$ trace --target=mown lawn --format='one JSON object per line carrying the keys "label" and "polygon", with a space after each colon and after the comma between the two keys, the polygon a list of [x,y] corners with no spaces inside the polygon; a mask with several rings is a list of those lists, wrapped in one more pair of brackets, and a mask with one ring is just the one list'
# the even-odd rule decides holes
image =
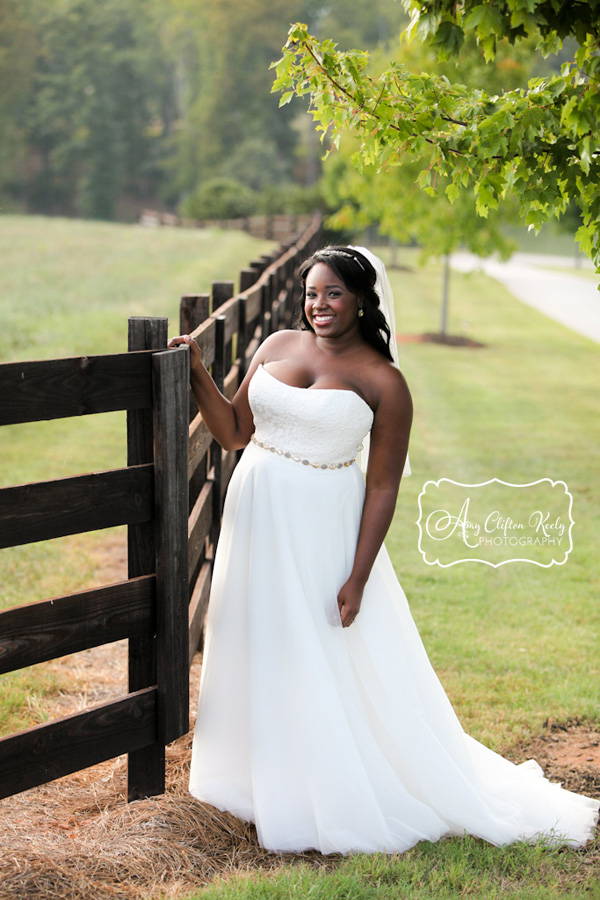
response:
{"label": "mown lawn", "polygon": [[574,260],[588,260],[582,252],[573,234],[562,229],[556,220],[551,220],[543,225],[541,229],[537,234],[521,226],[510,226],[506,229],[507,235],[515,241],[520,252],[568,256]]}
{"label": "mown lawn", "polygon": [[596,900],[600,895],[600,884],[586,865],[581,853],[520,845],[498,849],[474,838],[443,840],[437,844],[422,843],[403,855],[354,855],[316,871],[306,864],[295,865],[276,873],[233,877],[186,896],[185,900],[311,900],[466,900],[559,900]]}

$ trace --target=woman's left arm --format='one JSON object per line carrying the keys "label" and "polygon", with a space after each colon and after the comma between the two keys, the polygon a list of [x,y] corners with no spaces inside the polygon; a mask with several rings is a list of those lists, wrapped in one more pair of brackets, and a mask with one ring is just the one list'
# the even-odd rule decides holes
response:
{"label": "woman's left arm", "polygon": [[365,585],[393,518],[399,485],[407,453],[412,419],[412,400],[404,378],[397,370],[393,370],[393,376],[386,381],[378,403],[371,432],[365,496],[354,562],[351,574],[338,595],[338,605],[343,627],[351,625],[359,611]]}

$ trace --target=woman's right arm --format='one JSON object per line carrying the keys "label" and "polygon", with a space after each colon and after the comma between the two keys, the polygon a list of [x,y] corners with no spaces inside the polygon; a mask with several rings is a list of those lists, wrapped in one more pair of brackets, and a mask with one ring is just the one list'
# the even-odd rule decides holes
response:
{"label": "woman's right arm", "polygon": [[291,332],[281,331],[273,334],[262,343],[257,350],[242,382],[231,402],[220,392],[210,374],[202,362],[200,349],[195,341],[188,335],[182,335],[169,339],[167,346],[173,349],[182,344],[190,348],[190,380],[192,389],[203,419],[212,435],[225,450],[240,449],[247,445],[254,431],[254,422],[248,399],[248,387],[251,379],[259,364],[267,360],[275,350],[277,359],[277,347],[283,345]]}
{"label": "woman's right arm", "polygon": [[169,339],[167,346],[172,349],[182,344],[190,348],[190,379],[191,387],[203,419],[212,435],[225,450],[238,449],[246,446],[254,430],[252,416],[247,399],[247,386],[245,392],[245,403],[240,395],[241,389],[237,392],[233,402],[229,401],[220,391],[202,361],[200,349],[195,341],[188,334]]}

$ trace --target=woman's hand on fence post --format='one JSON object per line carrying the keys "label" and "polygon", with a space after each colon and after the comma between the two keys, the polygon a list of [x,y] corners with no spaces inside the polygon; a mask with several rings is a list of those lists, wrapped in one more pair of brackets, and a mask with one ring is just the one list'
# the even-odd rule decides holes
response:
{"label": "woman's hand on fence post", "polygon": [[176,349],[177,347],[182,345],[190,347],[191,357],[190,363],[192,369],[199,363],[201,363],[201,353],[197,343],[189,334],[176,336],[168,340],[167,345],[167,349]]}

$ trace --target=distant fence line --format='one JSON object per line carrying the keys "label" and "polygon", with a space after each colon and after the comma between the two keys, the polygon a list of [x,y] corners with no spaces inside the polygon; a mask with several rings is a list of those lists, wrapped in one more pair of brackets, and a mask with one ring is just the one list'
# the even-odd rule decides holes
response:
{"label": "distant fence line", "polygon": [[267,240],[273,240],[280,243],[290,241],[308,229],[316,214],[285,214],[257,215],[223,220],[209,219],[198,220],[180,217],[171,213],[145,209],[140,214],[138,221],[140,225],[151,227],[167,226],[174,227],[201,228],[216,228],[228,230],[242,230],[254,237]]}
{"label": "distant fence line", "polygon": [[[8,547],[125,524],[128,530],[128,579],[124,582],[0,611],[0,674],[125,638],[129,639],[129,688],[124,697],[0,739],[0,798],[10,795],[127,752],[129,800],[165,791],[165,745],[189,730],[189,666],[201,641],[225,491],[239,454],[223,450],[212,438],[189,391],[188,349],[166,351],[167,318],[130,318],[128,353],[0,365],[0,425],[127,410],[127,468],[0,489],[0,547]],[[211,294],[189,294],[181,298],[180,329],[193,334],[216,382],[227,397],[232,398],[260,342],[275,329],[290,324],[295,300],[295,273],[299,263],[319,245],[320,221],[316,216],[297,240],[251,262],[240,274],[240,293],[234,296],[234,282],[213,282]]]}

